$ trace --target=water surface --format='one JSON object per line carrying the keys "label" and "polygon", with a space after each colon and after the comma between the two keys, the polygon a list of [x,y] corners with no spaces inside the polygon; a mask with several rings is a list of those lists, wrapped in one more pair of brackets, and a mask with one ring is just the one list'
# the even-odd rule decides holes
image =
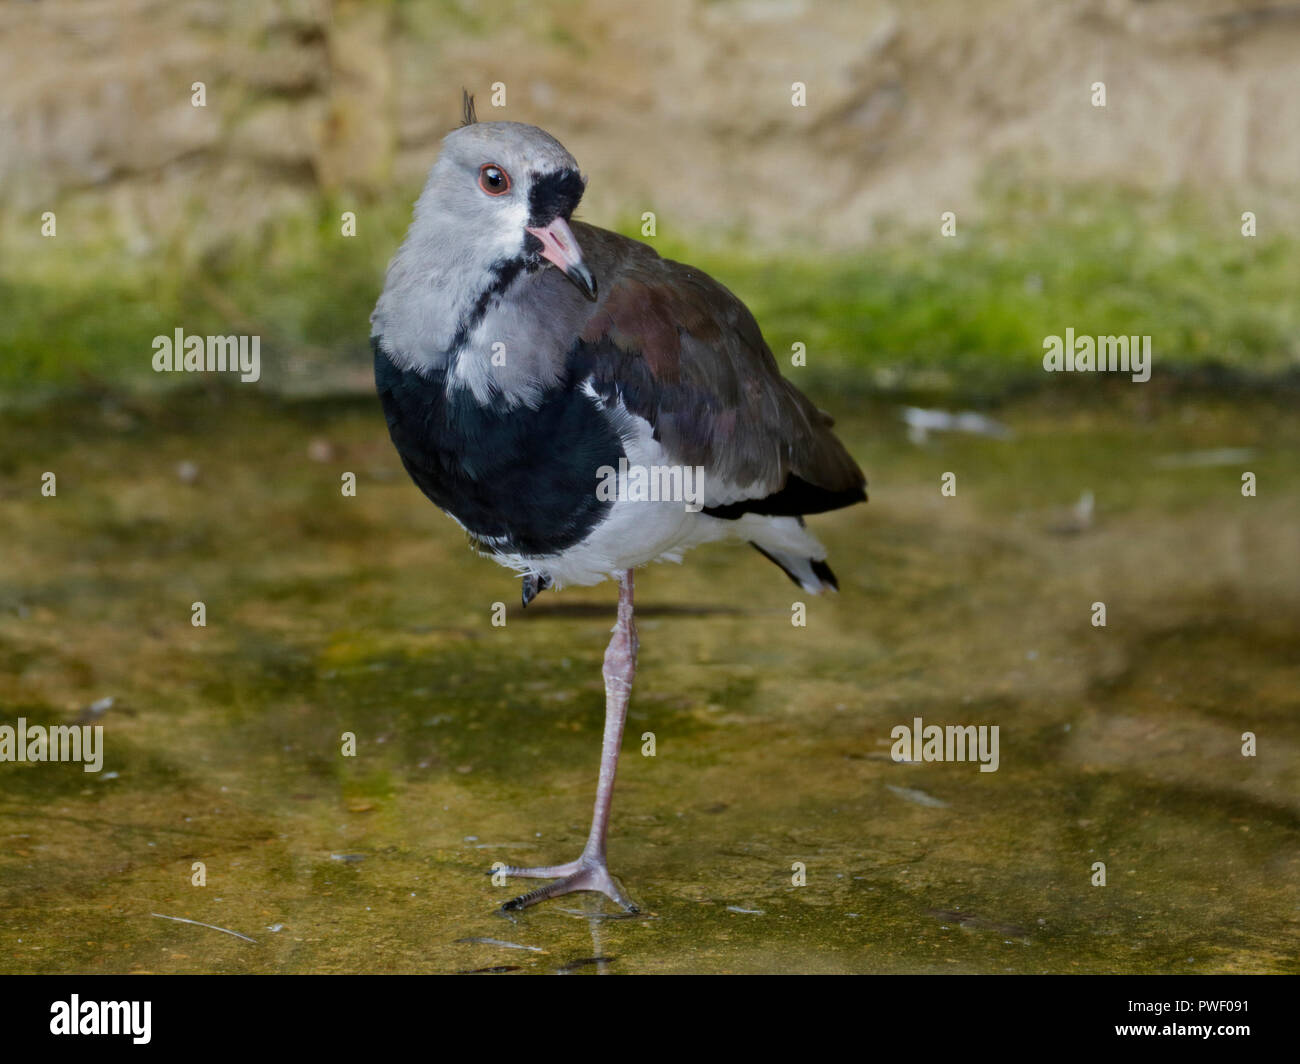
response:
{"label": "water surface", "polygon": [[[400,469],[373,399],[287,404],[240,391],[152,400],[85,400],[6,417],[11,449],[0,468],[0,719],[66,724],[106,697],[104,771],[72,765],[0,765],[0,969],[13,972],[1273,972],[1298,970],[1300,766],[1300,431],[1283,403],[1169,397],[1135,388],[1072,404],[1042,395],[997,410],[1014,439],[943,435],[912,443],[893,406],[839,404],[840,429],[871,478],[870,505],[810,520],[829,547],[843,593],[809,599],[751,549],[713,546],[638,576],[640,663],[614,810],[610,861],[646,914],[619,920],[598,897],[575,895],[507,919],[495,909],[515,892],[484,875],[492,862],[553,863],[577,856],[590,817],[603,713],[599,665],[613,614],[612,586],[544,594],[525,614],[511,574],[470,554],[459,528],[425,502]],[[892,762],[890,729],[919,717],[926,723],[998,725],[1001,765]],[[249,936],[254,942],[150,914],[187,918]],[[1090,522],[1071,509],[1086,490],[1096,499]],[[56,498],[38,494],[45,470],[58,474]],[[1257,474],[1258,496],[1242,498],[1242,470]],[[941,474],[957,473],[957,496],[940,495]],[[807,627],[790,624],[795,601],[807,602]],[[1242,733],[1257,735],[1258,756],[1242,757]],[[190,625],[193,602],[206,604],[207,627]],[[343,733],[356,734],[357,757],[340,756]],[[356,473],[357,497],[341,495],[342,473]],[[1096,601],[1107,604],[1107,627],[1090,624]],[[496,601],[509,607],[504,629],[490,623]],[[1249,447],[1239,461],[1198,454]],[[641,756],[643,733],[655,734],[656,757]]]}

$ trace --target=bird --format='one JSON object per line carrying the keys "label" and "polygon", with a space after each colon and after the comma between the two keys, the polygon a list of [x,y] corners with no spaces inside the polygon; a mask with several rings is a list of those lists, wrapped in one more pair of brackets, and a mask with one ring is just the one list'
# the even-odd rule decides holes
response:
{"label": "bird", "polygon": [[631,914],[639,910],[608,867],[607,844],[615,777],[639,648],[634,618],[634,571],[655,561],[681,561],[686,550],[718,539],[746,541],[808,594],[839,590],[824,547],[806,527],[804,517],[866,502],[866,476],[833,431],[833,421],[784,377],[752,314],[732,292],[698,268],[663,258],[648,244],[572,218],[588,184],[572,154],[542,128],[512,121],[478,121],[472,96],[464,94],[462,123],[443,138],[404,239],[390,261],[370,322],[376,386],[392,443],[415,486],[465,530],[472,549],[519,574],[524,608],[543,591],[617,581],[617,617],[604,656],[605,720],[593,818],[580,856],[562,865],[503,868],[506,876],[553,881],[504,903],[510,912],[577,891],[597,891]]}

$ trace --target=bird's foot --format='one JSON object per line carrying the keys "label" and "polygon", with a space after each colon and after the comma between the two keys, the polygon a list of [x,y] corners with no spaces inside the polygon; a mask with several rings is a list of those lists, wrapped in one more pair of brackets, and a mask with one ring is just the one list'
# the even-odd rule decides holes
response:
{"label": "bird's foot", "polygon": [[520,868],[510,867],[501,870],[508,876],[527,878],[552,878],[556,881],[508,901],[502,905],[502,911],[518,911],[541,901],[580,891],[590,891],[602,893],[629,913],[638,913],[638,909],[624,893],[608,869],[604,858],[585,855],[564,865]]}
{"label": "bird's foot", "polygon": [[539,593],[548,589],[552,586],[552,581],[549,575],[539,573],[529,572],[523,576],[521,594],[522,604],[525,609]]}

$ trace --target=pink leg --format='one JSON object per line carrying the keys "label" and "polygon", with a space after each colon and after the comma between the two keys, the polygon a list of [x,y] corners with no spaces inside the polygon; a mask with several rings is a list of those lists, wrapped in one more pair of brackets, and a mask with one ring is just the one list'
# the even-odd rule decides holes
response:
{"label": "pink leg", "polygon": [[606,857],[606,840],[617,765],[635,670],[638,644],[633,617],[633,573],[629,569],[620,579],[618,618],[605,654],[603,672],[606,695],[606,714],[599,779],[590,833],[582,854],[577,860],[564,865],[505,869],[507,875],[531,878],[554,878],[558,881],[506,902],[502,908],[507,911],[518,910],[547,899],[578,891],[596,891],[604,894],[629,912],[638,912],[608,871]]}

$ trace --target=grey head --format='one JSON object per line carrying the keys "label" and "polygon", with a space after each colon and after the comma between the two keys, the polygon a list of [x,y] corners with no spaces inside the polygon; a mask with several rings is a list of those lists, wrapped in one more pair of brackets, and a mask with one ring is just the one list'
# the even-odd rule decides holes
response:
{"label": "grey head", "polygon": [[[473,122],[471,105],[467,105],[467,123],[447,135],[417,203],[409,232],[389,266],[384,289],[371,317],[372,332],[395,363],[420,372],[459,371],[476,390],[500,391],[506,381],[487,383],[484,344],[527,336],[533,346],[547,338],[538,337],[518,305],[524,290],[554,292],[556,283],[580,303],[596,299],[596,282],[567,223],[583,194],[586,184],[572,155],[554,138],[535,126],[512,122]],[[557,322],[555,343],[560,343],[561,323]]]}

